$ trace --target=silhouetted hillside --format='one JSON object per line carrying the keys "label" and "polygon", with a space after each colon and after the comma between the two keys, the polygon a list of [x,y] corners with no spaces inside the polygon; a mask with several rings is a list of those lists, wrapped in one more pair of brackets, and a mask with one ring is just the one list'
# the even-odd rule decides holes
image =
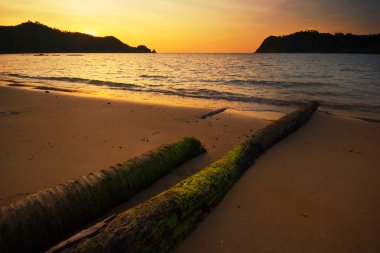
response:
{"label": "silhouetted hillside", "polygon": [[277,36],[271,36],[265,39],[261,45],[257,50],[256,53],[355,53],[376,54],[380,54],[380,34],[372,35],[358,35],[338,33],[334,35],[327,33],[320,33],[317,31],[302,31],[290,35],[275,37]]}
{"label": "silhouetted hillside", "polygon": [[0,26],[0,53],[93,53],[97,52],[102,53],[152,53],[150,49],[143,45],[136,47],[132,47],[122,42],[113,36],[97,37],[82,33],[64,32],[57,29],[46,26],[37,22],[31,22],[29,21],[16,26]]}

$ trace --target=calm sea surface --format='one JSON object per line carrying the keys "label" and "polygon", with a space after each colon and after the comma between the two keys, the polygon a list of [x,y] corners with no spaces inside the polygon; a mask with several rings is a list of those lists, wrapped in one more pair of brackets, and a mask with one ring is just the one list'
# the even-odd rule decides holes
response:
{"label": "calm sea surface", "polygon": [[0,55],[0,79],[32,84],[74,89],[82,91],[115,96],[127,99],[133,96],[149,100],[169,101],[174,103],[215,107],[227,107],[239,110],[268,111],[287,112],[303,102],[314,100],[320,101],[322,105],[320,109],[340,114],[380,119],[380,55],[320,54],[83,54],[79,55],[65,54],[49,55],[45,56],[23,55]]}

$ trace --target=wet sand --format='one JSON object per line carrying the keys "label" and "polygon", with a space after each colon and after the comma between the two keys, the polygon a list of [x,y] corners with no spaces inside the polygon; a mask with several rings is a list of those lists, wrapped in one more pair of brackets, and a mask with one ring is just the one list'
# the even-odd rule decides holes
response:
{"label": "wet sand", "polygon": [[[380,251],[380,244],[377,239],[380,232],[380,160],[377,154],[380,147],[380,124],[342,118],[317,113],[304,127],[270,149],[241,178],[222,201],[188,238],[178,247],[177,252],[375,252]],[[33,192],[52,186],[73,178],[106,168],[110,165],[126,160],[165,143],[169,143],[183,136],[196,136],[206,147],[208,152],[186,163],[112,212],[123,210],[156,194],[214,161],[249,134],[266,125],[270,121],[257,118],[252,114],[242,114],[228,110],[202,120],[201,116],[209,113],[210,109],[181,107],[144,103],[127,102],[108,98],[85,97],[54,91],[49,92],[10,87],[0,87],[0,196],[3,204]]]}

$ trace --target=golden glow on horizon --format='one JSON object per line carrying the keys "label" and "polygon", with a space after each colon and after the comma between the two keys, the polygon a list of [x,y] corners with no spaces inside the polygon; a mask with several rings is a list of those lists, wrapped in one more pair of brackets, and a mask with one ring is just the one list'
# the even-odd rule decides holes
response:
{"label": "golden glow on horizon", "polygon": [[[370,0],[364,0],[360,2],[361,8],[355,8],[355,0],[335,1],[324,0],[314,1],[279,0],[173,0],[83,0],[79,1],[75,0],[56,1],[46,0],[0,0],[0,25],[15,25],[28,20],[38,21],[49,26],[68,31],[88,33],[92,35],[103,36],[112,35],[132,46],[143,44],[160,52],[253,52],[267,36],[289,34],[297,31],[314,29],[324,32],[378,33],[379,15],[374,10],[378,9],[371,5],[380,5]],[[364,8],[367,1],[368,8]]]}
{"label": "golden glow on horizon", "polygon": [[84,31],[84,33],[89,35],[96,36],[100,36],[96,33],[98,32],[95,32],[95,31],[91,29],[88,29]]}

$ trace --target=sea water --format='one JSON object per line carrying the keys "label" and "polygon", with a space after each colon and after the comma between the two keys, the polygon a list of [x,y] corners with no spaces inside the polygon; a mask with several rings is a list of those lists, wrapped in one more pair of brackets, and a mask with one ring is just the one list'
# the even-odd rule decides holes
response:
{"label": "sea water", "polygon": [[102,95],[116,96],[125,100],[138,97],[145,100],[153,100],[185,105],[207,106],[211,108],[226,107],[238,110],[286,112],[307,101],[318,100],[321,104],[320,110],[344,115],[380,119],[380,55],[342,54],[50,54],[44,55],[18,54],[16,55],[0,55],[0,79],[14,82],[70,89]]}

